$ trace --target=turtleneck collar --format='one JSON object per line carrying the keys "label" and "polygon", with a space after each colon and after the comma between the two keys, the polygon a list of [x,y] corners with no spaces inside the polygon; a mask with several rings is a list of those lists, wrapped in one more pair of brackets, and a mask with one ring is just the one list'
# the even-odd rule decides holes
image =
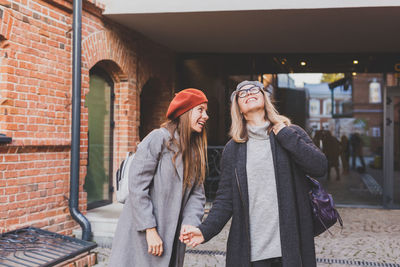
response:
{"label": "turtleneck collar", "polygon": [[247,124],[248,135],[250,139],[251,138],[255,139],[264,140],[269,139],[269,135],[267,130],[270,123],[267,121],[264,125],[260,126],[251,126]]}

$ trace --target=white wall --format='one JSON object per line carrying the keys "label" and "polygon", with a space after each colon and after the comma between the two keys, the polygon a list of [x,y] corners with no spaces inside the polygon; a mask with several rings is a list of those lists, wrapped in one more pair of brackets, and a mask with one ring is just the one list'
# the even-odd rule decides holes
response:
{"label": "white wall", "polygon": [[164,0],[101,0],[106,6],[105,14],[127,14],[154,13],[195,12],[218,11],[258,10],[294,9],[313,9],[336,8],[369,7],[400,6],[400,0],[296,0],[282,0],[278,1],[274,0],[214,0]]}

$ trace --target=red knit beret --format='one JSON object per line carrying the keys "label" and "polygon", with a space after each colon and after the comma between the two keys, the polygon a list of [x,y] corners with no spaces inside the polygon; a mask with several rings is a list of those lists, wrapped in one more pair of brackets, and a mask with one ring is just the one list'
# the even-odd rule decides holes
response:
{"label": "red knit beret", "polygon": [[194,107],[203,103],[207,103],[209,101],[208,100],[203,92],[197,89],[192,88],[188,88],[181,91],[175,94],[175,96],[171,102],[167,111],[166,116],[167,118],[172,120],[175,119],[184,113],[188,111]]}

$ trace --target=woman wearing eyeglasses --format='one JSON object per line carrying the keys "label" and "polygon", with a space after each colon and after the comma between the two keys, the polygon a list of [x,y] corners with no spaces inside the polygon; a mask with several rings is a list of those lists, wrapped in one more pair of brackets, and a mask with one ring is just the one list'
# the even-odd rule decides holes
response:
{"label": "woman wearing eyeglasses", "polygon": [[233,267],[259,267],[263,266],[304,267],[316,267],[312,218],[308,195],[310,186],[305,178],[305,174],[318,177],[324,175],[327,170],[327,161],[323,153],[317,148],[304,130],[298,126],[291,124],[289,119],[279,114],[270,100],[270,94],[259,81],[244,81],[238,85],[231,97],[231,113],[232,123],[230,133],[232,138],[225,147],[221,161],[222,172],[216,198],[207,219],[197,228],[192,228],[180,236],[180,240],[193,247],[209,240],[220,232],[232,216],[232,222],[227,243],[226,266]]}

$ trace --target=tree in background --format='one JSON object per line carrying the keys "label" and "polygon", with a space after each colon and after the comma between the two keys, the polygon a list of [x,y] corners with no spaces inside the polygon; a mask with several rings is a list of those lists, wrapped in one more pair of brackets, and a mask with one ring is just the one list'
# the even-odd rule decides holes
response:
{"label": "tree in background", "polygon": [[330,83],[343,78],[345,77],[344,73],[323,73],[322,77],[321,78],[321,83]]}

